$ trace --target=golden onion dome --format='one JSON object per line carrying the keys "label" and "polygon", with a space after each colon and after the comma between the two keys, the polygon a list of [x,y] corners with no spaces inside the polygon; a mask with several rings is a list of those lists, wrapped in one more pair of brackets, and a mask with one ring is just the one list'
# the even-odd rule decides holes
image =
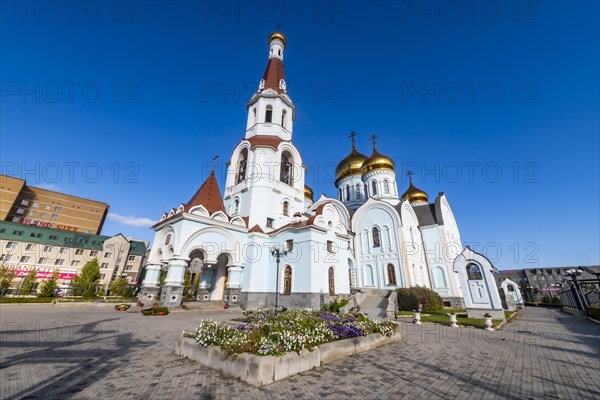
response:
{"label": "golden onion dome", "polygon": [[305,199],[309,199],[312,201],[314,201],[314,193],[312,189],[307,185],[305,185],[304,188],[304,195]]}
{"label": "golden onion dome", "polygon": [[373,153],[370,157],[366,159],[362,165],[361,170],[362,174],[375,170],[387,169],[395,171],[395,165],[394,161],[390,158],[386,156],[379,153],[376,147],[374,147]]}
{"label": "golden onion dome", "polygon": [[367,157],[356,150],[356,146],[354,144],[351,153],[342,160],[338,165],[336,169],[336,182],[348,176],[361,173],[361,168],[363,164]]}
{"label": "golden onion dome", "polygon": [[413,184],[411,178],[409,187],[402,196],[402,199],[407,199],[411,204],[420,203],[429,203],[429,201],[427,193],[420,189],[416,188]]}
{"label": "golden onion dome", "polygon": [[268,44],[270,44],[272,40],[278,39],[282,41],[285,48],[287,46],[287,42],[285,36],[280,32],[274,31],[276,32],[271,33],[268,40]]}

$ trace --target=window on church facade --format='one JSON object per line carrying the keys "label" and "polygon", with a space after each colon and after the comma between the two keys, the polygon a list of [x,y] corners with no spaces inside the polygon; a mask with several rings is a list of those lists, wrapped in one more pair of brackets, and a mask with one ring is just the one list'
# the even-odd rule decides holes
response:
{"label": "window on church facade", "polygon": [[234,201],[233,205],[232,214],[235,215],[239,213],[239,209],[240,201],[237,197]]}
{"label": "window on church facade", "polygon": [[284,201],[283,205],[283,209],[282,212],[284,216],[289,216],[289,202],[285,201]]}
{"label": "window on church facade", "polygon": [[286,266],[284,272],[284,282],[283,295],[287,295],[291,294],[292,274],[292,270],[290,266]]}
{"label": "window on church facade", "polygon": [[246,178],[247,165],[248,151],[247,149],[243,149],[240,155],[238,163],[238,173],[236,183],[243,182]]}
{"label": "window on church facade", "polygon": [[385,194],[389,194],[390,193],[389,182],[386,180],[385,179],[383,183],[384,187],[384,192]]}
{"label": "window on church facade", "polygon": [[290,154],[284,151],[281,158],[280,173],[280,181],[288,185],[292,185],[293,179],[293,165],[292,158]]}
{"label": "window on church facade", "polygon": [[375,196],[377,195],[377,183],[374,179],[372,182],[372,195]]}
{"label": "window on church facade", "polygon": [[349,201],[351,197],[351,190],[350,185],[347,185],[346,188],[346,200]]}
{"label": "window on church facade", "polygon": [[294,243],[293,239],[289,239],[291,240],[286,240],[285,245],[286,243],[286,251],[291,252],[293,251],[294,247]]}
{"label": "window on church facade", "polygon": [[388,264],[387,266],[388,284],[391,285],[395,285],[397,284],[396,279],[395,269],[393,264]]}
{"label": "window on church facade", "polygon": [[334,268],[332,267],[330,267],[328,273],[329,291],[329,295],[335,295],[335,275]]}
{"label": "window on church facade", "polygon": [[272,121],[272,119],[273,109],[271,105],[267,105],[266,109],[265,120],[266,123],[271,123]]}
{"label": "window on church facade", "polygon": [[357,184],[356,187],[356,198],[357,200],[361,200],[362,198],[362,189],[360,184]]}
{"label": "window on church facade", "polygon": [[256,107],[254,108],[253,109],[253,123],[256,124],[257,122],[257,111]]}
{"label": "window on church facade", "polygon": [[378,248],[381,247],[381,241],[380,232],[379,228],[375,227],[373,227],[372,230],[373,242],[373,246],[374,248]]}
{"label": "window on church facade", "polygon": [[281,122],[281,126],[284,128],[286,128],[286,122],[287,112],[288,111],[284,110],[282,112]]}
{"label": "window on church facade", "polygon": [[267,218],[266,226],[270,228],[273,228],[274,220],[273,218]]}
{"label": "window on church facade", "polygon": [[468,264],[466,268],[467,270],[468,280],[483,280],[481,270],[479,266],[475,264]]}

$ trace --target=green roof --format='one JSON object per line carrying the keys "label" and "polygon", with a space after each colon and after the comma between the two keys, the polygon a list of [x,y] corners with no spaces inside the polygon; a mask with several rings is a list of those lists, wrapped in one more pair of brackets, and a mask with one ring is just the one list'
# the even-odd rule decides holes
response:
{"label": "green roof", "polygon": [[[5,221],[0,221],[0,238],[7,240],[18,241],[42,244],[93,250],[102,250],[104,241],[112,238],[111,236],[97,235],[85,233],[80,233],[48,228],[43,228],[32,225],[21,224]],[[138,255],[143,256],[146,252],[146,245],[143,241],[130,240],[131,245],[129,250],[128,255]]]}

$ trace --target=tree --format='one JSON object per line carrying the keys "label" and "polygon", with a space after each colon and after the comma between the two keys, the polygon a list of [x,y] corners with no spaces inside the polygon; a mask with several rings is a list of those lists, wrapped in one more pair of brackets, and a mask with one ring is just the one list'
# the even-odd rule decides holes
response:
{"label": "tree", "polygon": [[96,288],[99,283],[101,274],[97,259],[95,258],[83,265],[80,274],[76,275],[72,282],[71,288],[72,287],[74,295],[89,298],[96,296]]}
{"label": "tree", "polygon": [[183,287],[183,294],[185,299],[193,299],[193,295],[189,293],[192,288],[191,276],[191,272],[187,269],[186,269],[184,274]]}
{"label": "tree", "polygon": [[162,293],[162,289],[164,285],[165,280],[167,275],[167,271],[163,270],[161,270],[159,278],[159,290],[157,296],[160,299]]}
{"label": "tree", "polygon": [[132,297],[133,295],[134,288],[128,284],[126,277],[118,277],[110,284],[109,289],[112,294],[117,296],[124,297]]}
{"label": "tree", "polygon": [[10,286],[10,285],[16,274],[14,269],[9,269],[6,265],[2,264],[0,267],[0,297],[6,294]]}
{"label": "tree", "polygon": [[21,285],[20,294],[23,295],[29,295],[34,290],[36,282],[36,274],[37,272],[35,268],[31,269],[33,270],[30,270],[26,277],[25,276]]}
{"label": "tree", "polygon": [[58,270],[56,270],[49,279],[45,280],[38,295],[40,297],[55,297],[58,286],[57,282],[59,274]]}

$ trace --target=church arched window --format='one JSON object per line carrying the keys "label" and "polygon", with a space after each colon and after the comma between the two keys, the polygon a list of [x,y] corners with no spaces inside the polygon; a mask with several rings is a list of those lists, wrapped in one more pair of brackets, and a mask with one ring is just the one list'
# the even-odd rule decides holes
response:
{"label": "church arched window", "polygon": [[380,231],[378,227],[374,227],[372,228],[373,244],[373,248],[377,248],[381,247],[381,242]]}
{"label": "church arched window", "polygon": [[335,295],[335,275],[334,268],[332,267],[330,267],[328,273],[328,281],[329,291],[329,295]]}
{"label": "church arched window", "polygon": [[280,181],[288,185],[292,185],[293,179],[293,160],[291,156],[288,152],[284,152],[281,157],[280,174]]}
{"label": "church arched window", "polygon": [[246,178],[247,166],[248,150],[244,148],[240,154],[240,156],[238,162],[238,171],[236,183],[243,182]]}
{"label": "church arched window", "polygon": [[351,190],[350,185],[347,185],[346,188],[346,200],[349,201],[350,201],[351,197]]}
{"label": "church arched window", "polygon": [[473,263],[467,265],[466,269],[467,269],[468,280],[481,280],[483,279],[480,267],[477,265]]}
{"label": "church arched window", "polygon": [[288,216],[289,216],[289,203],[288,201],[284,201],[283,205],[283,209],[282,211],[283,215]]}
{"label": "church arched window", "polygon": [[271,105],[267,105],[266,108],[265,121],[266,123],[270,123],[272,122],[273,108]]}
{"label": "church arched window", "polygon": [[372,184],[372,195],[375,196],[377,195],[377,184],[376,180],[373,180],[371,186]]}
{"label": "church arched window", "polygon": [[390,193],[390,189],[388,180],[384,180],[383,184],[384,188],[384,194],[388,194]]}
{"label": "church arched window", "polygon": [[362,188],[360,184],[357,184],[356,187],[356,198],[357,200],[361,200],[362,198]]}
{"label": "church arched window", "polygon": [[284,282],[283,293],[285,295],[287,295],[291,294],[292,278],[292,270],[290,266],[286,266],[284,272],[284,277],[283,284]]}
{"label": "church arched window", "polygon": [[286,122],[287,112],[288,111],[284,110],[282,112],[281,123],[281,125],[284,129],[286,126]]}
{"label": "church arched window", "polygon": [[397,284],[396,279],[395,269],[393,264],[388,264],[387,266],[388,284],[391,285],[395,285]]}
{"label": "church arched window", "polygon": [[343,201],[343,190],[341,187],[339,190],[339,200],[342,201]]}

